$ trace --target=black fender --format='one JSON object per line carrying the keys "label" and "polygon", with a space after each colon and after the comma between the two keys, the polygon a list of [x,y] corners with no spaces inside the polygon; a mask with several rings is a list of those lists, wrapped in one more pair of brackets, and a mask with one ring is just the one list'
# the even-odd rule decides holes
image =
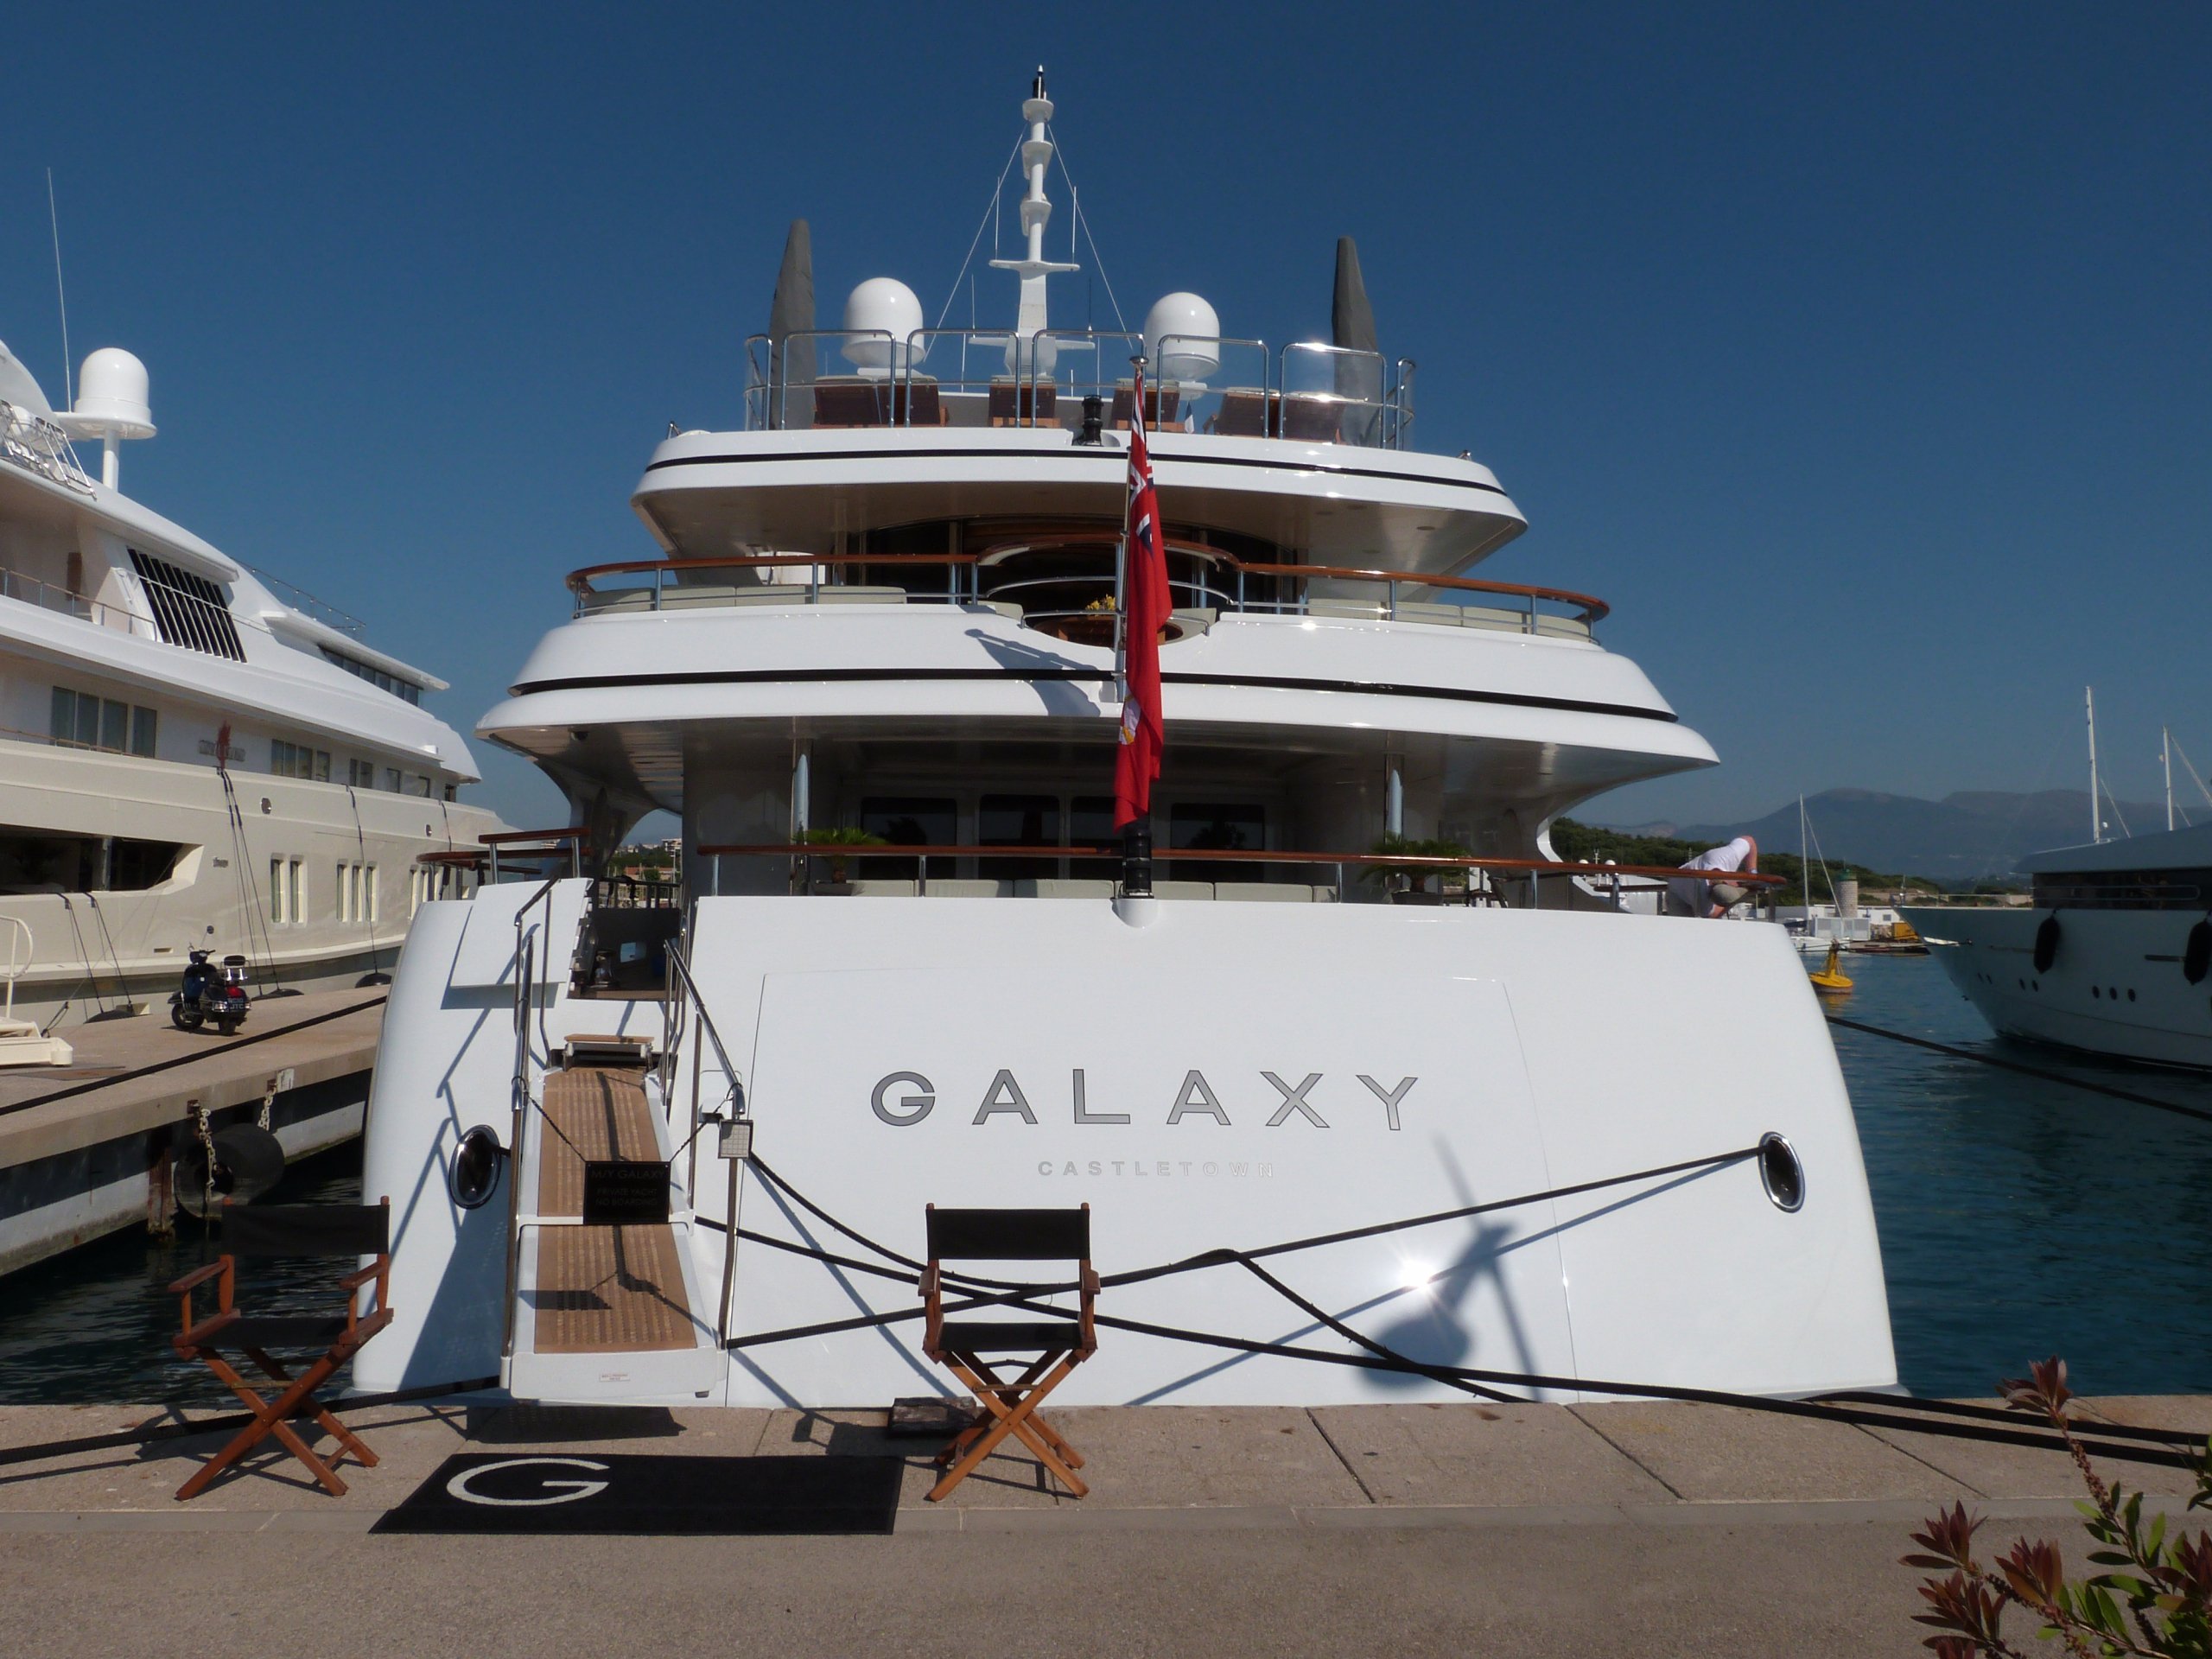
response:
{"label": "black fender", "polygon": [[2212,916],[2201,918],[2194,925],[2188,934],[2182,959],[2183,974],[2188,983],[2195,985],[2202,982],[2212,967]]}
{"label": "black fender", "polygon": [[2062,938],[2062,931],[2057,914],[2054,912],[2039,925],[2035,938],[2033,954],[2033,965],[2037,975],[2049,972],[2054,962]]}

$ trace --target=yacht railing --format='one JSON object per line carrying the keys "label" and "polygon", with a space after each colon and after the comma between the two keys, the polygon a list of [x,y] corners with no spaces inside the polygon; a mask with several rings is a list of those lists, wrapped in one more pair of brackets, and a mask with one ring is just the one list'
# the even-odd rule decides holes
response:
{"label": "yacht railing", "polygon": [[[577,618],[608,613],[746,606],[842,603],[989,605],[1061,638],[1109,637],[1114,602],[1113,534],[1103,531],[1012,539],[975,553],[782,555],[617,562],[573,570],[567,578]],[[1588,639],[1610,610],[1604,601],[1580,592],[1403,570],[1243,560],[1203,543],[1170,538],[1166,547],[1183,633],[1225,613],[1416,622]],[[607,577],[641,577],[632,584],[599,586]]]}
{"label": "yacht railing", "polygon": [[587,832],[579,826],[554,829],[499,832],[480,836],[480,848],[435,851],[420,855],[416,862],[435,866],[446,865],[482,868],[486,880],[495,883],[507,877],[533,880],[547,878],[550,868],[565,862],[567,871],[551,870],[552,878],[581,876],[588,849]]}
{"label": "yacht railing", "polygon": [[[1464,855],[1448,855],[1268,849],[1159,847],[1155,861],[1236,866],[1295,867],[1334,872],[1338,892],[1348,870],[1414,876],[1463,876],[1466,904],[1503,903],[1525,877],[1530,907],[1541,907],[1545,881],[1580,880],[1586,890],[1605,890],[1617,905],[1624,893],[1653,889],[1623,885],[1624,877],[1657,884],[1682,880],[1770,890],[1786,885],[1787,878],[1777,874]],[[916,866],[918,893],[926,893],[929,861],[983,859],[1050,862],[1065,859],[1119,861],[1119,847],[1088,846],[893,845],[785,842],[708,844],[695,849],[696,858],[752,857],[787,860],[797,891],[813,891],[815,866],[872,859],[897,859]],[[719,866],[711,866],[713,891],[719,892]],[[1478,873],[1491,878],[1484,885],[1474,880]]]}
{"label": "yacht railing", "polygon": [[244,660],[234,637],[240,627],[268,632],[266,623],[232,610],[227,605],[148,576],[144,572],[133,573],[157,610],[151,613],[109,601],[97,600],[14,569],[0,567],[0,597],[16,599],[59,614],[160,640],[176,648]]}
{"label": "yacht railing", "polygon": [[0,399],[0,459],[79,494],[89,496],[94,493],[94,484],[78,461],[68,436],[60,426],[19,405]]}
{"label": "yacht railing", "polygon": [[[884,330],[808,330],[778,337],[758,334],[747,340],[746,429],[752,430],[934,427],[1080,429],[1087,397],[1097,397],[1103,426],[1124,429],[1135,418],[1132,359],[1146,359],[1147,429],[1395,449],[1410,448],[1415,364],[1409,359],[1319,343],[1296,342],[1274,349],[1257,339],[1166,335],[1150,347],[1142,335],[1122,331],[1047,330],[1020,338],[998,329],[930,327],[898,338]],[[811,359],[811,367],[779,366],[795,355]]]}
{"label": "yacht railing", "polygon": [[0,568],[0,597],[17,600],[47,610],[126,632],[135,632],[134,624],[143,622],[149,630],[153,624],[128,608],[84,596],[58,584],[50,583],[12,569]]}

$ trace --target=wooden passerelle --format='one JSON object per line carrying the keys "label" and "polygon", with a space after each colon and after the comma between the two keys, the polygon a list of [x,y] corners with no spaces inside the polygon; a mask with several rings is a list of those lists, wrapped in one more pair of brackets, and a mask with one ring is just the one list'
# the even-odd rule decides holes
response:
{"label": "wooden passerelle", "polygon": [[[540,1353],[618,1352],[690,1349],[695,1340],[673,1228],[664,1224],[611,1227],[549,1226],[539,1229],[533,1347]],[[626,1068],[588,1066],[548,1072],[544,1080],[545,1130],[540,1147],[537,1210],[548,1218],[582,1216],[586,1160],[659,1160],[649,1103],[639,1072]]]}

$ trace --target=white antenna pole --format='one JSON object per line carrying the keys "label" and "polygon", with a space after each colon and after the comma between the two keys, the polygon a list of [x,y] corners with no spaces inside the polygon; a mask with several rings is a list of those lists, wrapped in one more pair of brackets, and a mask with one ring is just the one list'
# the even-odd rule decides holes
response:
{"label": "white antenna pole", "polygon": [[2102,842],[2101,799],[2097,762],[2093,687],[2085,687],[2085,702],[2087,715],[2090,798],[2092,820],[2093,844]]}
{"label": "white antenna pole", "polygon": [[2171,754],[2170,728],[2162,727],[2162,763],[2164,784],[2166,817],[2166,828],[2170,831],[2175,829],[2175,810],[2171,771]]}
{"label": "white antenna pole", "polygon": [[1079,269],[1074,263],[1046,260],[1044,237],[1053,207],[1046,194],[1046,171],[1056,149],[1046,130],[1055,106],[1046,94],[1044,68],[1039,65],[1021,114],[1029,133],[1019,148],[1027,189],[1019,205],[1019,225],[1024,238],[1024,257],[1017,259],[993,258],[992,267],[1013,271],[1020,278],[1017,318],[1009,365],[1018,373],[1033,375],[1051,365],[1035,362],[1036,350],[1021,345],[1047,328],[1046,279],[1050,275]]}
{"label": "white antenna pole", "polygon": [[58,219],[52,170],[50,166],[45,170],[49,200],[49,216],[56,274],[58,299],[62,342],[66,404],[73,409],[73,372],[67,324],[66,290],[63,282],[60,247],[59,240]]}

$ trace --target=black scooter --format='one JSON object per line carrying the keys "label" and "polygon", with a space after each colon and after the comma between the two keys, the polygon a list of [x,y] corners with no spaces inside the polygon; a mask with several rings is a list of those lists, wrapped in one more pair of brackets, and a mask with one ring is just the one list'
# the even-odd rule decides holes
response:
{"label": "black scooter", "polygon": [[180,1030],[194,1031],[211,1020],[223,1036],[232,1035],[247,1017],[250,1005],[246,986],[246,958],[240,955],[225,956],[219,966],[210,965],[210,950],[191,950],[181,990],[170,998],[172,1023]]}

